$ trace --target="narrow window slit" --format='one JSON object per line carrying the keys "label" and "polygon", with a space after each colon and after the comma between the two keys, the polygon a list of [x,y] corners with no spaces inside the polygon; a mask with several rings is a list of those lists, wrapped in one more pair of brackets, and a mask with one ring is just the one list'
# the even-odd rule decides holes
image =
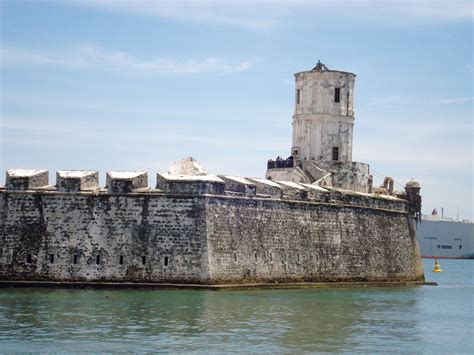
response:
{"label": "narrow window slit", "polygon": [[73,264],[77,264],[78,260],[78,255],[73,255]]}
{"label": "narrow window slit", "polygon": [[123,265],[124,261],[124,257],[122,256],[120,256],[119,260],[119,264],[122,265]]}
{"label": "narrow window slit", "polygon": [[26,263],[31,264],[32,262],[32,256],[31,254],[27,254],[26,259]]}
{"label": "narrow window slit", "polygon": [[164,258],[164,265],[165,267],[168,266],[169,262],[169,258],[170,257],[166,256]]}
{"label": "narrow window slit", "polygon": [[142,256],[142,265],[145,265],[146,263],[146,256]]}
{"label": "narrow window slit", "polygon": [[101,260],[100,255],[97,255],[96,258],[96,264],[99,265],[100,263],[100,258]]}
{"label": "narrow window slit", "polygon": [[55,258],[54,254],[50,254],[49,258],[50,264],[53,264],[54,262],[54,258]]}

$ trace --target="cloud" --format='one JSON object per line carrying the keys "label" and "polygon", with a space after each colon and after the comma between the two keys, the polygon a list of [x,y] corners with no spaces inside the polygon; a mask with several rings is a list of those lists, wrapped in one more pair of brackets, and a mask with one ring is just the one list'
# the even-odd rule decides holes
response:
{"label": "cloud", "polygon": [[203,23],[221,25],[242,28],[265,30],[275,27],[282,19],[289,14],[286,8],[290,6],[280,1],[236,1],[198,0],[107,0],[73,0],[71,3],[92,8],[129,14],[168,19],[176,21],[198,23]]}
{"label": "cloud", "polygon": [[131,74],[147,74],[164,75],[171,74],[178,75],[212,73],[218,73],[227,74],[241,72],[250,69],[254,64],[250,61],[230,62],[218,57],[210,57],[199,59],[173,59],[161,58],[141,59],[123,51],[109,51],[99,46],[89,45],[84,45],[56,51],[38,51],[22,48],[4,46],[0,51],[1,65],[6,66],[31,65],[46,66],[57,66],[70,68],[103,70]]}
{"label": "cloud", "polygon": [[367,106],[383,108],[397,108],[403,106],[418,106],[422,105],[431,106],[447,105],[467,103],[473,101],[474,97],[472,96],[447,97],[443,98],[428,97],[402,96],[382,96],[380,97],[375,97],[371,99]]}
{"label": "cloud", "polygon": [[[99,119],[95,120],[92,129],[90,122],[86,122],[48,117],[29,116],[2,116],[0,122],[0,139],[1,145],[13,144],[18,145],[47,146],[70,146],[75,145],[79,148],[83,146],[84,142],[106,144],[117,149],[130,149],[128,144],[133,143],[133,149],[144,152],[149,151],[151,147],[161,145],[175,146],[194,145],[198,146],[219,147],[236,152],[248,154],[257,152],[278,151],[285,149],[288,141],[275,139],[270,142],[262,141],[257,131],[254,135],[241,136],[238,132],[230,132],[225,135],[217,135],[211,130],[197,131],[196,127],[177,124],[173,121],[165,122],[152,122],[138,127],[132,122],[117,122],[114,130],[110,131],[108,122],[103,122]],[[159,139],[155,132],[160,132]]]}
{"label": "cloud", "polygon": [[470,0],[455,0],[451,1],[433,0],[287,0],[158,0],[72,0],[73,4],[104,10],[136,15],[157,17],[177,21],[229,26],[257,30],[269,30],[291,20],[293,16],[301,14],[314,14],[314,18],[322,16],[326,17],[332,14],[340,19],[355,20],[386,25],[409,24],[417,25],[426,23],[447,22],[473,19],[473,6]]}

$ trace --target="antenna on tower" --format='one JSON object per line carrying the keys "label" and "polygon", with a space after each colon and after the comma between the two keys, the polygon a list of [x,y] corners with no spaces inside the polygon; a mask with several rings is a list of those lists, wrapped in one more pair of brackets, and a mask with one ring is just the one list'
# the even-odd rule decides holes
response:
{"label": "antenna on tower", "polygon": [[326,65],[320,62],[320,61],[319,59],[316,65],[312,70],[319,71],[324,71],[322,70],[328,71],[329,71],[329,70]]}

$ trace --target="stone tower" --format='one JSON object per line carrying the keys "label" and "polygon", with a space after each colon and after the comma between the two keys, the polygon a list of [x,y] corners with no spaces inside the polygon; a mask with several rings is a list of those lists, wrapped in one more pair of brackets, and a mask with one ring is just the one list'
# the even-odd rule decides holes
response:
{"label": "stone tower", "polygon": [[293,129],[291,156],[285,159],[268,160],[266,177],[273,180],[312,183],[322,186],[334,187],[361,192],[370,192],[372,188],[372,177],[370,173],[368,164],[352,161],[352,151],[354,116],[353,110],[355,74],[348,72],[329,69],[319,61],[312,70],[295,73],[295,110],[292,123]]}
{"label": "stone tower", "polygon": [[354,120],[353,102],[355,74],[341,71],[330,70],[323,64],[318,61],[317,65],[310,71],[299,72],[295,74],[295,111],[293,117],[293,134],[291,155],[297,160],[305,161],[309,160],[318,161],[331,161],[352,162],[352,140]]}

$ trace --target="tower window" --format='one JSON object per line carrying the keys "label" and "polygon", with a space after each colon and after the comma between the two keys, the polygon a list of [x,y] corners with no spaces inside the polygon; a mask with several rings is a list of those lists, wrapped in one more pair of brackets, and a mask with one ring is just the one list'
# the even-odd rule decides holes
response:
{"label": "tower window", "polygon": [[145,265],[146,263],[146,256],[142,256],[142,265]]}
{"label": "tower window", "polygon": [[53,264],[54,262],[54,254],[50,254],[49,260],[50,258],[50,264]]}
{"label": "tower window", "polygon": [[298,105],[300,102],[300,89],[297,89],[296,92],[296,101]]}
{"label": "tower window", "polygon": [[121,255],[119,258],[119,264],[122,265],[123,265],[124,259],[123,255],[122,257]]}
{"label": "tower window", "polygon": [[73,264],[77,264],[78,260],[78,255],[73,255]]}
{"label": "tower window", "polygon": [[340,101],[340,88],[335,88],[334,97],[334,102],[339,103]]}
{"label": "tower window", "polygon": [[26,263],[31,264],[32,262],[32,256],[31,254],[27,254],[26,261]]}
{"label": "tower window", "polygon": [[332,160],[334,161],[338,161],[339,159],[339,148],[337,147],[333,147],[332,150]]}
{"label": "tower window", "polygon": [[164,265],[166,268],[169,264],[169,258],[170,257],[166,256],[164,258]]}
{"label": "tower window", "polygon": [[99,265],[100,265],[100,258],[101,260],[100,255],[97,255],[96,258],[96,264]]}

